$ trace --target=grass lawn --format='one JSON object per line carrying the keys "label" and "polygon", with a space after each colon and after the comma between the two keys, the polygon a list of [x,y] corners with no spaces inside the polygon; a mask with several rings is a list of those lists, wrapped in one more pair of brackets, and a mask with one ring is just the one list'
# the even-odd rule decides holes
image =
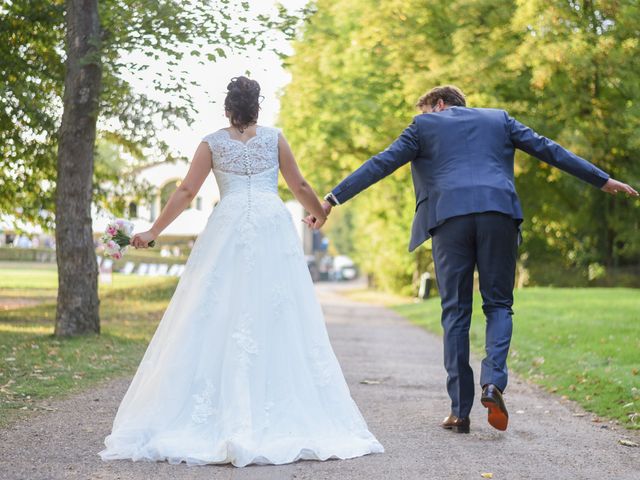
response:
{"label": "grass lawn", "polygon": [[[55,264],[23,262],[8,262],[2,261],[0,265],[0,299],[8,297],[17,297],[36,298],[42,300],[55,299],[57,294],[57,272]],[[164,281],[162,278],[150,277],[143,277],[135,275],[121,275],[115,272],[112,284],[99,284],[100,294],[108,294],[115,291],[140,285],[141,279],[145,279],[145,286]]]}
{"label": "grass lawn", "polygon": [[[0,305],[10,305],[7,309],[0,307],[0,426],[18,417],[21,412],[42,408],[40,400],[61,396],[112,378],[133,373],[165,309],[177,283],[176,278],[155,278],[114,274],[112,285],[99,285],[102,335],[89,335],[81,338],[59,339],[52,336],[54,326],[57,277],[55,266],[26,263],[2,262],[0,266]],[[15,299],[32,300],[12,308]]]}
{"label": "grass lawn", "polygon": [[[604,417],[611,418],[630,428],[640,428],[640,290],[619,288],[605,289],[528,288],[515,291],[514,329],[509,365],[511,369],[552,391],[576,401],[586,409]],[[433,332],[441,333],[440,316],[441,312],[439,297],[418,303],[397,297],[385,297],[383,302],[413,322]],[[473,350],[481,356],[484,352],[484,331],[485,325],[480,296],[476,292],[470,338]],[[356,292],[356,298],[366,299],[370,294]]]}

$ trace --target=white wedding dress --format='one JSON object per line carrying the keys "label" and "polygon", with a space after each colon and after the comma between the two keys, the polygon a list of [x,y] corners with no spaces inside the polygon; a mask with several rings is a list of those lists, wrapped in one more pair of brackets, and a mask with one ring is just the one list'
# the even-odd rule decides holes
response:
{"label": "white wedding dress", "polygon": [[122,459],[162,461],[192,465],[229,462],[238,467],[250,464],[282,464],[304,459],[351,458],[385,450],[372,434],[352,398],[329,341],[323,317],[291,215],[277,194],[278,168],[278,129],[258,126],[256,136],[245,143],[231,138],[225,129],[204,137],[212,152],[213,169],[222,197],[196,241],[174,294],[116,414],[111,434],[105,438],[106,448],[98,453],[103,460]]}

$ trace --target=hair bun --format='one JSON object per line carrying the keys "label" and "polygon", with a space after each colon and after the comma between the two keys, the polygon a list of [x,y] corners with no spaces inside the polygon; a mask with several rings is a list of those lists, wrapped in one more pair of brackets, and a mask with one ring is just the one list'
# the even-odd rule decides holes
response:
{"label": "hair bun", "polygon": [[225,101],[225,109],[233,126],[242,129],[257,121],[260,104],[260,86],[257,81],[248,78],[244,76],[232,78],[227,87],[228,92]]}
{"label": "hair bun", "polygon": [[243,76],[232,78],[230,82],[227,86],[227,90],[231,93],[235,93],[252,94],[259,98],[260,92],[260,88],[259,83],[255,81]]}

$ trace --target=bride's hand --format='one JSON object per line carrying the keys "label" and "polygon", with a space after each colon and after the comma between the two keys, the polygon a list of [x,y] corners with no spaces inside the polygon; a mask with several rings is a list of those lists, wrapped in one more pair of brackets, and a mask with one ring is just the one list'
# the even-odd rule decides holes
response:
{"label": "bride's hand", "polygon": [[331,211],[332,207],[329,203],[325,201],[322,205],[322,208],[325,214],[324,218],[318,220],[314,215],[309,215],[302,220],[306,224],[307,224],[310,229],[320,229],[325,223]]}
{"label": "bride's hand", "polygon": [[150,230],[136,234],[135,234],[131,240],[131,245],[136,248],[148,248],[148,245],[151,241],[155,240],[157,236]]}
{"label": "bride's hand", "polygon": [[313,229],[317,230],[321,228],[325,223],[327,219],[327,217],[322,218],[318,219],[312,215],[308,215],[308,216],[301,220],[310,228],[308,229]]}
{"label": "bride's hand", "polygon": [[314,221],[312,225],[311,226],[313,229],[318,230],[324,225],[327,219],[326,215],[325,217],[321,218],[315,218],[314,216]]}

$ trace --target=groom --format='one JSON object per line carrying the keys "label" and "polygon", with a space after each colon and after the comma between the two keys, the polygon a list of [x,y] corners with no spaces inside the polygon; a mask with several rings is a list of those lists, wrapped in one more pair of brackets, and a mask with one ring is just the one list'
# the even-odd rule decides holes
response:
{"label": "groom", "polygon": [[[480,289],[486,321],[486,356],[482,362],[480,381],[482,388],[481,402],[488,410],[488,422],[499,431],[507,428],[508,414],[502,395],[507,385],[507,358],[512,333],[513,293],[519,230],[523,215],[514,184],[514,152],[519,149],[584,181],[609,193],[625,192],[636,197],[637,192],[629,186],[614,180],[592,164],[537,133],[498,109],[467,108],[464,94],[454,86],[435,87],[419,99],[417,106],[422,112],[386,150],[368,160],[326,195],[324,207],[327,215],[331,208],[343,203],[410,161],[416,198],[416,207],[409,248],[410,252],[433,236],[433,256],[442,306],[442,323],[444,331],[444,362],[447,373],[447,388],[451,401],[451,413],[442,424],[444,428],[463,433],[469,432],[469,416],[474,398],[473,372],[469,364],[469,332],[472,309],[474,268],[478,268]],[[314,219],[309,216],[305,221],[313,227]]]}

